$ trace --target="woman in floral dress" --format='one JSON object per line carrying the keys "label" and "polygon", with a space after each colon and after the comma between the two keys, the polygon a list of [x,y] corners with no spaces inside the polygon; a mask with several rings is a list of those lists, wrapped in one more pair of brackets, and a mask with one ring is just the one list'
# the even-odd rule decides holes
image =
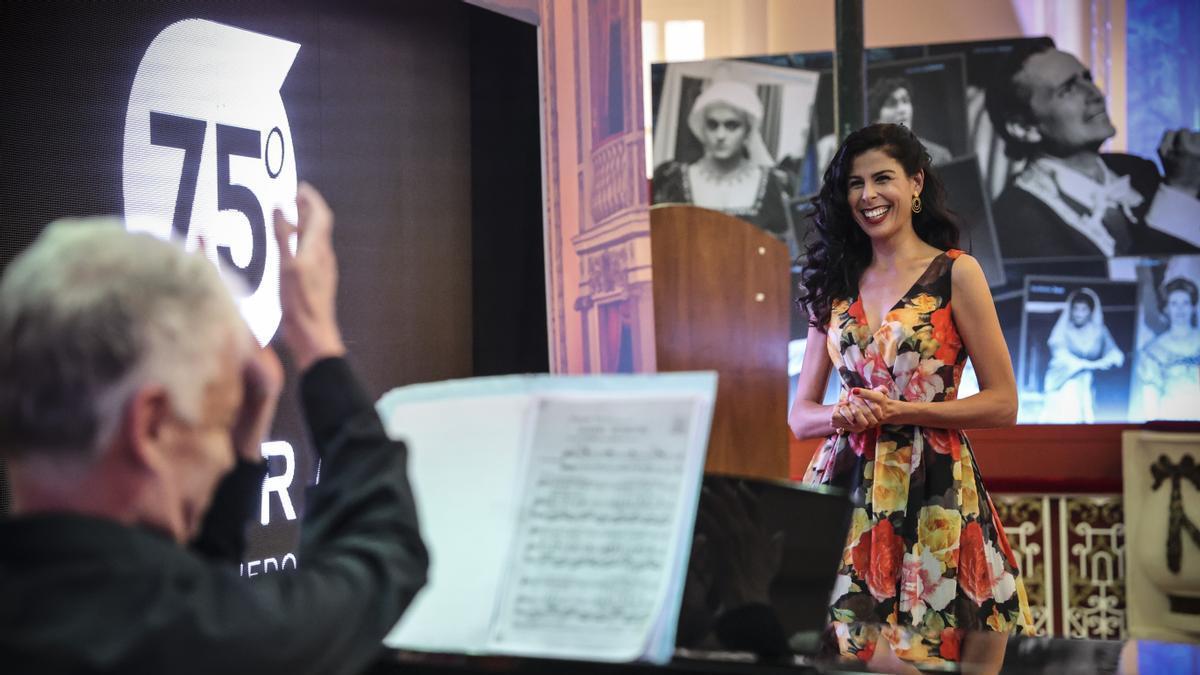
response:
{"label": "woman in floral dress", "polygon": [[[816,203],[816,239],[807,252],[801,301],[810,316],[808,343],[789,424],[797,438],[828,437],[810,463],[805,481],[847,489],[856,505],[831,610],[831,626],[842,654],[862,659],[874,670],[917,672],[910,662],[965,661],[986,672],[999,670],[1008,634],[1030,623],[1024,587],[998,517],[979,476],[964,428],[1013,425],[1017,411],[1015,378],[988,286],[978,261],[957,249],[958,228],[945,206],[944,191],[919,140],[904,126],[879,123],[850,134],[832,160]],[[966,358],[970,357],[979,379],[980,393],[958,400],[957,388]],[[821,405],[831,366],[843,380],[840,400],[832,406]]]}

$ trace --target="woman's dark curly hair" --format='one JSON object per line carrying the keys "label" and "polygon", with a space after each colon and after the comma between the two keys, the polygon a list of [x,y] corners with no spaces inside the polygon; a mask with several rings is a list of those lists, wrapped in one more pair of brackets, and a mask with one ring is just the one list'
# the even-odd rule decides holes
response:
{"label": "woman's dark curly hair", "polygon": [[873,124],[850,134],[841,145],[825,172],[822,188],[812,201],[815,211],[813,216],[815,236],[800,262],[803,266],[800,305],[808,312],[810,324],[824,331],[829,321],[833,303],[857,296],[859,280],[872,260],[873,252],[869,239],[854,219],[848,200],[848,181],[854,159],[868,150],[879,149],[898,162],[909,177],[923,170],[925,178],[921,193],[922,211],[911,216],[915,232],[925,242],[944,251],[956,247],[959,241],[959,228],[956,216],[947,208],[944,185],[932,169],[930,156],[915,134],[902,124]]}

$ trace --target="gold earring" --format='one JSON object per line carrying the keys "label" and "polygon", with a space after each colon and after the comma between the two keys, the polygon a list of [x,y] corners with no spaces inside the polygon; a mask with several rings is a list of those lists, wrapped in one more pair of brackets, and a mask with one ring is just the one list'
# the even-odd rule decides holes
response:
{"label": "gold earring", "polygon": [[920,213],[922,210],[922,202],[919,195],[914,194],[912,198],[911,208],[913,213]]}

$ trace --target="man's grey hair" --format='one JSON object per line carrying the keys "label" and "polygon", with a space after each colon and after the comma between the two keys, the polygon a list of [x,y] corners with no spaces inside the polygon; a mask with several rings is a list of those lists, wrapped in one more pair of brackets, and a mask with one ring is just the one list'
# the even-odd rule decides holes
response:
{"label": "man's grey hair", "polygon": [[243,358],[251,343],[229,292],[215,267],[202,256],[146,234],[128,233],[117,219],[62,220],[48,226],[35,243],[11,264],[0,284],[0,452],[14,459],[31,452],[94,458],[116,431],[130,398],[145,385],[158,384],[166,389],[176,414],[189,421],[197,421],[204,393],[221,359]]}

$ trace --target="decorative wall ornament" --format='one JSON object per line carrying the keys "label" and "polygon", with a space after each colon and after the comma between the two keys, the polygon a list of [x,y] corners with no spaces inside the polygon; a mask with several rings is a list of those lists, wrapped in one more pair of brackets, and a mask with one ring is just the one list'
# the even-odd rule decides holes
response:
{"label": "decorative wall ornament", "polygon": [[587,285],[593,298],[597,295],[609,294],[626,287],[626,268],[630,255],[628,247],[618,246],[599,251],[585,258],[587,268],[586,275]]}
{"label": "decorative wall ornament", "polygon": [[1126,597],[1125,526],[1123,521],[1122,500],[1119,495],[1039,495],[993,494],[993,499],[1024,578],[1034,624],[1032,633],[1041,636],[1111,640],[1126,636]]}
{"label": "decorative wall ornament", "polygon": [[1126,431],[1123,435],[1123,477],[1130,552],[1128,563],[1129,633],[1135,639],[1200,642],[1200,536],[1196,524],[1200,516],[1200,470],[1194,458],[1200,453],[1200,434],[1141,431]]}
{"label": "decorative wall ornament", "polygon": [[1121,499],[1117,496],[1070,496],[1062,499],[1060,510],[1060,590],[1064,612],[1064,636],[1097,639],[1119,639],[1125,637],[1125,559],[1125,531]]}
{"label": "decorative wall ornament", "polygon": [[1150,466],[1150,472],[1153,477],[1152,491],[1157,491],[1164,481],[1170,480],[1170,501],[1168,515],[1168,529],[1166,545],[1167,568],[1173,573],[1180,574],[1183,544],[1182,535],[1185,531],[1195,545],[1200,546],[1200,531],[1184,512],[1180,486],[1181,479],[1188,479],[1196,489],[1200,489],[1200,468],[1189,453],[1178,464],[1174,464],[1166,455],[1161,455],[1156,463]]}
{"label": "decorative wall ornament", "polygon": [[1012,495],[994,494],[993,498],[996,509],[1005,527],[1011,549],[1016,557],[1024,582],[1034,623],[1032,633],[1041,636],[1054,635],[1054,608],[1052,598],[1053,581],[1049,556],[1053,550],[1051,542],[1051,530],[1047,516],[1051,508],[1051,498],[1039,495]]}

